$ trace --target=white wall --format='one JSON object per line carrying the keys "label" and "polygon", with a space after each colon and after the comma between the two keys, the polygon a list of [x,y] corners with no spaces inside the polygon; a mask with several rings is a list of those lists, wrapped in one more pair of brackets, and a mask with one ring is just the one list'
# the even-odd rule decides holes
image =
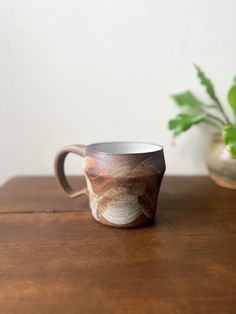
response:
{"label": "white wall", "polygon": [[[27,174],[52,174],[52,167],[55,150],[66,144],[116,140],[132,140],[156,142],[164,145],[167,164],[167,173],[172,174],[197,174],[206,172],[201,156],[210,138],[211,130],[207,127],[196,128],[180,137],[176,145],[172,146],[171,134],[166,127],[167,120],[176,113],[176,109],[169,97],[171,93],[183,90],[191,86],[200,96],[204,95],[195,76],[191,63],[196,62],[203,67],[214,80],[223,99],[232,78],[236,73],[236,40],[235,36],[236,24],[236,0],[225,0],[95,0],[0,0],[0,141],[1,145],[0,158],[0,183],[12,175]],[[71,159],[70,170],[74,173],[80,172],[80,162]]]}

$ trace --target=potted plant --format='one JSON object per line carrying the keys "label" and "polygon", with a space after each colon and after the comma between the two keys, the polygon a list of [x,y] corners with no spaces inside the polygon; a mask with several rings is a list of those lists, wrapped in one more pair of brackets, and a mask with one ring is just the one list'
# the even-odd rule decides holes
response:
{"label": "potted plant", "polygon": [[209,78],[208,78],[198,65],[194,65],[196,72],[201,84],[204,86],[209,97],[210,102],[206,103],[201,100],[189,90],[171,96],[180,109],[180,113],[173,119],[169,120],[168,127],[173,133],[175,137],[186,131],[195,125],[202,123],[210,124],[215,130],[212,140],[206,152],[205,157],[206,165],[207,165],[210,177],[220,186],[236,189],[236,77],[235,77],[227,95],[228,102],[233,112],[234,120],[233,122],[226,113],[223,106],[216,93],[214,86]]}

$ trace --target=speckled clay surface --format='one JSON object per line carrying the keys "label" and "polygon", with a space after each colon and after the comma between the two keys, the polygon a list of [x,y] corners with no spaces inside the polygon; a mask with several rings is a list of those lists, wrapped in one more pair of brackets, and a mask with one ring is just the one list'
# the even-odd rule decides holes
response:
{"label": "speckled clay surface", "polygon": [[159,145],[155,151],[147,152],[120,154],[99,152],[93,149],[89,146],[84,148],[82,155],[84,156],[83,169],[87,184],[91,210],[94,218],[98,221],[104,224],[117,227],[136,227],[147,223],[153,220],[155,216],[159,191],[161,183],[165,170],[165,164],[163,150]]}

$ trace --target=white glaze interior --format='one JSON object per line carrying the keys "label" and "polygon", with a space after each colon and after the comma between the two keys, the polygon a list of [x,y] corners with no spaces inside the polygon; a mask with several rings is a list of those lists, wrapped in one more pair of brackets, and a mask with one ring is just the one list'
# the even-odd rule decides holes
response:
{"label": "white glaze interior", "polygon": [[88,144],[88,148],[98,152],[101,152],[111,154],[130,154],[147,153],[162,150],[162,147],[156,144],[143,143],[133,142],[106,142],[104,143],[97,143],[89,145]]}

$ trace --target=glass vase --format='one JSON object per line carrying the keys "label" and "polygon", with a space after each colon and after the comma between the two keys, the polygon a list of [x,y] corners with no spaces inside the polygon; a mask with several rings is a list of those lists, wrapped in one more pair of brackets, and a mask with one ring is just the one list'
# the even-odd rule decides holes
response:
{"label": "glass vase", "polygon": [[206,164],[208,168],[209,174],[213,181],[220,186],[232,189],[236,189],[236,158],[233,158],[230,154],[226,149],[224,145],[222,135],[219,133],[215,133],[212,138],[212,140],[206,152],[205,157]]}

